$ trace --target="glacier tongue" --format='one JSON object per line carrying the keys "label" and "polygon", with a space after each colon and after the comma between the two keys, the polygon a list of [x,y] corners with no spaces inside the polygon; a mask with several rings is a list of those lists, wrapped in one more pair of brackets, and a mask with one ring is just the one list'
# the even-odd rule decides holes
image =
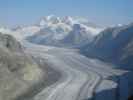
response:
{"label": "glacier tongue", "polygon": [[37,45],[25,42],[26,43],[24,43],[27,48],[27,52],[34,56],[44,58],[42,59],[47,59],[48,63],[52,65],[51,67],[55,69],[60,71],[61,74],[62,72],[62,77],[59,81],[52,85],[48,87],[36,95],[34,99],[35,100],[44,100],[93,100],[91,99],[98,100],[126,100],[128,96],[129,95],[124,93],[128,93],[128,91],[129,87],[127,87],[129,83],[128,82],[129,72],[120,70],[114,69],[109,65],[102,62],[98,60],[92,59],[90,59],[78,53],[76,50],[72,49],[60,48],[47,46]]}

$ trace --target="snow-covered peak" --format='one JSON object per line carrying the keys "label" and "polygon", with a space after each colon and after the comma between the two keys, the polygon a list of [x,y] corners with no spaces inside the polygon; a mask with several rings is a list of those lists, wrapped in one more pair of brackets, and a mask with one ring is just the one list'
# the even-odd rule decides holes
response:
{"label": "snow-covered peak", "polygon": [[101,28],[97,27],[98,26],[90,22],[89,21],[87,18],[79,17],[74,17],[68,16],[60,17],[53,15],[49,15],[51,16],[46,16],[41,19],[39,25],[43,28],[49,28],[54,30],[58,30],[58,28],[63,30],[67,28],[67,30],[68,28],[70,32],[71,30],[73,27],[73,26],[77,24],[83,27],[87,30],[94,34],[95,35],[97,35],[101,30]]}
{"label": "snow-covered peak", "polygon": [[68,24],[69,25],[73,25],[74,23],[74,21],[72,17],[70,16],[66,16],[62,18],[62,23]]}
{"label": "snow-covered peak", "polygon": [[96,25],[90,22],[89,21],[87,18],[80,17],[76,17],[66,16],[60,17],[53,15],[49,15],[51,16],[46,16],[41,19],[39,23],[40,26],[50,26],[50,25],[63,23],[64,24],[71,25],[71,26],[75,24],[83,24],[89,27],[96,27]]}
{"label": "snow-covered peak", "polygon": [[49,15],[51,16],[46,16],[41,19],[40,22],[40,26],[44,26],[52,24],[57,24],[61,22],[60,18],[53,15]]}

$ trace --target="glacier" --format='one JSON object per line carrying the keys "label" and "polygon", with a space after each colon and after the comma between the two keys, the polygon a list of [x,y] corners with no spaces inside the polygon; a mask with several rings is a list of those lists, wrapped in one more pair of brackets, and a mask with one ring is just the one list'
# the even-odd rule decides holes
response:
{"label": "glacier", "polygon": [[85,55],[81,54],[79,48],[89,43],[94,40],[95,36],[97,36],[103,29],[91,23],[87,20],[83,18],[74,17],[68,16],[61,18],[53,15],[49,15],[51,16],[46,16],[42,18],[40,22],[34,25],[30,26],[21,27],[14,29],[0,28],[0,32],[14,36],[24,47],[26,53],[31,55],[38,60],[42,59],[48,63],[52,69],[56,70],[61,74],[60,79],[51,85],[42,89],[42,90],[31,98],[25,100],[127,100],[129,96],[133,93],[133,72],[129,70],[116,69],[114,64],[106,63],[98,59],[86,57]]}

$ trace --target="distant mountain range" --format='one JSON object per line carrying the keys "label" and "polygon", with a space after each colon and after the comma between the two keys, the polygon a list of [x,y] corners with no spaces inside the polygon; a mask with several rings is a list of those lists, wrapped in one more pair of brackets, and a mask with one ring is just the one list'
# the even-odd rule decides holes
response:
{"label": "distant mountain range", "polygon": [[81,48],[81,52],[86,55],[86,56],[100,59],[106,62],[112,63],[115,64],[120,67],[124,69],[133,70],[133,23],[130,23],[132,24],[120,26],[108,28],[99,33],[99,35],[97,35],[91,43],[89,43]]}
{"label": "distant mountain range", "polygon": [[80,18],[76,18],[68,16],[60,18],[61,17],[51,16],[46,16],[48,17],[44,17],[40,22],[38,26],[40,27],[40,30],[33,35],[27,38],[27,40],[34,43],[47,45],[69,47],[73,47],[81,45],[89,40],[91,40],[93,36],[94,36],[99,33],[99,31],[102,29],[97,26],[93,24],[89,23],[90,22],[86,19]]}
{"label": "distant mountain range", "polygon": [[71,47],[78,47],[82,45],[86,42],[91,41],[93,37],[99,33],[103,28],[100,27],[88,21],[87,19],[79,17],[70,17],[72,16],[59,17],[52,15],[48,16],[46,16],[41,19],[37,24],[29,26],[21,27],[19,26],[15,28],[11,29],[4,28],[0,28],[0,32],[5,33],[9,33],[20,40],[25,39],[26,39],[31,42],[39,44],[48,45],[56,46]]}

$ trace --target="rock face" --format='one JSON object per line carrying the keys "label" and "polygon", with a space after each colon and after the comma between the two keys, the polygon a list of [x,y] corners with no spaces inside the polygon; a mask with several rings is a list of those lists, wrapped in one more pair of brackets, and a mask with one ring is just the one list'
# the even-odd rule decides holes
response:
{"label": "rock face", "polygon": [[16,100],[20,96],[26,93],[29,89],[33,87],[33,85],[37,84],[40,79],[41,79],[44,74],[38,66],[33,60],[30,56],[28,56],[24,53],[22,48],[19,42],[16,41],[12,36],[8,35],[6,35],[0,34],[0,100]]}
{"label": "rock face", "polygon": [[91,43],[81,49],[81,52],[90,57],[98,58],[102,60],[107,62],[116,64],[122,67],[119,67],[123,69],[133,70],[133,52],[133,24],[128,24],[130,25],[125,25],[120,27],[108,28],[103,31],[97,36],[95,38]]}

